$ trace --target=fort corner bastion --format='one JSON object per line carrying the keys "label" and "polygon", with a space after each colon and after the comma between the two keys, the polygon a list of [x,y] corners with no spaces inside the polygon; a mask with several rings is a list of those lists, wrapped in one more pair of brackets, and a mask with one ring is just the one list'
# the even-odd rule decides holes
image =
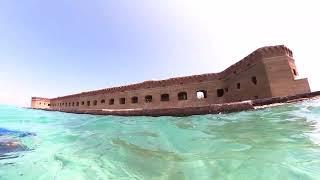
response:
{"label": "fort corner bastion", "polygon": [[283,45],[278,45],[259,48],[238,62],[229,67],[222,72],[172,78],[164,80],[152,81],[147,81],[140,83],[80,93],[50,99],[37,97],[32,97],[31,102],[31,107],[37,109],[43,109],[67,112],[112,115],[186,115],[238,111],[247,109],[251,109],[254,104],[263,104],[267,102],[271,103],[293,99],[310,94],[310,87],[307,79],[298,79],[298,70],[295,64],[292,51]]}

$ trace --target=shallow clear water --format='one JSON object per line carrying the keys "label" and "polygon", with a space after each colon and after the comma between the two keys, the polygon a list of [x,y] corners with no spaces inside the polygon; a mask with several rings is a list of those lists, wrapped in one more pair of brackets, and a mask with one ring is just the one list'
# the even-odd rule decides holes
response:
{"label": "shallow clear water", "polygon": [[[281,106],[261,110],[227,114],[184,117],[129,117],[78,115],[65,113],[40,111],[4,106],[0,106],[0,178],[8,180],[19,179],[72,179],[76,180],[89,179],[202,179],[320,179],[320,99],[301,103]],[[10,148],[1,148],[8,141],[14,142]]]}

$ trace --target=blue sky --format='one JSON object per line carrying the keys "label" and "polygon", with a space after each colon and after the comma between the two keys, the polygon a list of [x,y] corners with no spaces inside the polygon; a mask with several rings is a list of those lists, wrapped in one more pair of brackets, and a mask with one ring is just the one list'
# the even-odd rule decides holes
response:
{"label": "blue sky", "polygon": [[53,97],[90,90],[138,82],[151,79],[160,79],[177,76],[214,72],[219,72],[261,46],[283,44],[293,50],[298,70],[303,78],[308,76],[312,90],[320,90],[320,85],[317,81],[319,43],[320,39],[320,29],[318,21],[320,17],[317,1],[307,0],[302,2],[280,1],[273,0],[263,1],[244,0],[240,2],[236,1],[190,0],[165,0],[159,1],[133,0],[94,0],[90,1],[76,0],[63,1],[59,0],[50,1],[40,0],[19,1],[15,0],[5,0],[0,2],[0,84],[1,88],[0,97],[0,103],[28,106],[31,96]]}

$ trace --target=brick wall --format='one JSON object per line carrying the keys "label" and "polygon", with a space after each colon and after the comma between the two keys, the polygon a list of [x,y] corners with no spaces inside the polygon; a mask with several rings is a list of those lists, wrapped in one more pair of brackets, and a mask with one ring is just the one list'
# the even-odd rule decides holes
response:
{"label": "brick wall", "polygon": [[31,107],[34,108],[41,109],[45,109],[50,108],[50,99],[37,97],[32,97],[31,100]]}
{"label": "brick wall", "polygon": [[[272,46],[258,49],[240,61],[234,64],[225,70],[219,73],[214,73],[183,77],[174,78],[158,81],[146,81],[141,83],[87,92],[61,97],[51,99],[50,109],[67,111],[86,110],[113,109],[162,109],[188,107],[200,107],[215,104],[240,101],[254,99],[270,98],[271,97],[292,95],[311,92],[309,86],[307,79],[296,80],[297,69],[294,62],[291,51],[284,46]],[[179,100],[178,94],[182,92],[187,93],[187,99],[183,100]],[[161,94],[169,94],[169,101],[161,101]],[[201,90],[205,93],[205,98],[198,99],[197,92]],[[146,102],[145,96],[152,96],[152,101]],[[137,97],[138,101],[134,104],[131,97]],[[125,99],[125,103],[120,102],[121,97]],[[109,103],[111,99],[115,99],[113,104]],[[36,102],[35,106],[39,107]]]}

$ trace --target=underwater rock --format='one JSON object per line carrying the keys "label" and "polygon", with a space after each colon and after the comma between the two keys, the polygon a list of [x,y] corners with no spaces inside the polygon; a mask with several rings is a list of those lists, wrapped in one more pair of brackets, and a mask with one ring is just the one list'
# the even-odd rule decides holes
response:
{"label": "underwater rock", "polygon": [[6,137],[0,137],[0,157],[3,153],[4,154],[15,152],[23,151],[27,150],[27,147],[23,145],[20,141],[12,138]]}
{"label": "underwater rock", "polygon": [[9,130],[4,128],[0,128],[0,160],[6,159],[10,159],[18,157],[18,155],[14,153],[28,150],[30,149],[22,143],[19,139],[27,136],[32,136],[36,135],[34,133],[19,131]]}
{"label": "underwater rock", "polygon": [[4,136],[4,135],[9,136],[24,137],[29,136],[33,136],[37,135],[35,133],[27,132],[20,131],[10,130],[4,128],[0,128],[0,136]]}

